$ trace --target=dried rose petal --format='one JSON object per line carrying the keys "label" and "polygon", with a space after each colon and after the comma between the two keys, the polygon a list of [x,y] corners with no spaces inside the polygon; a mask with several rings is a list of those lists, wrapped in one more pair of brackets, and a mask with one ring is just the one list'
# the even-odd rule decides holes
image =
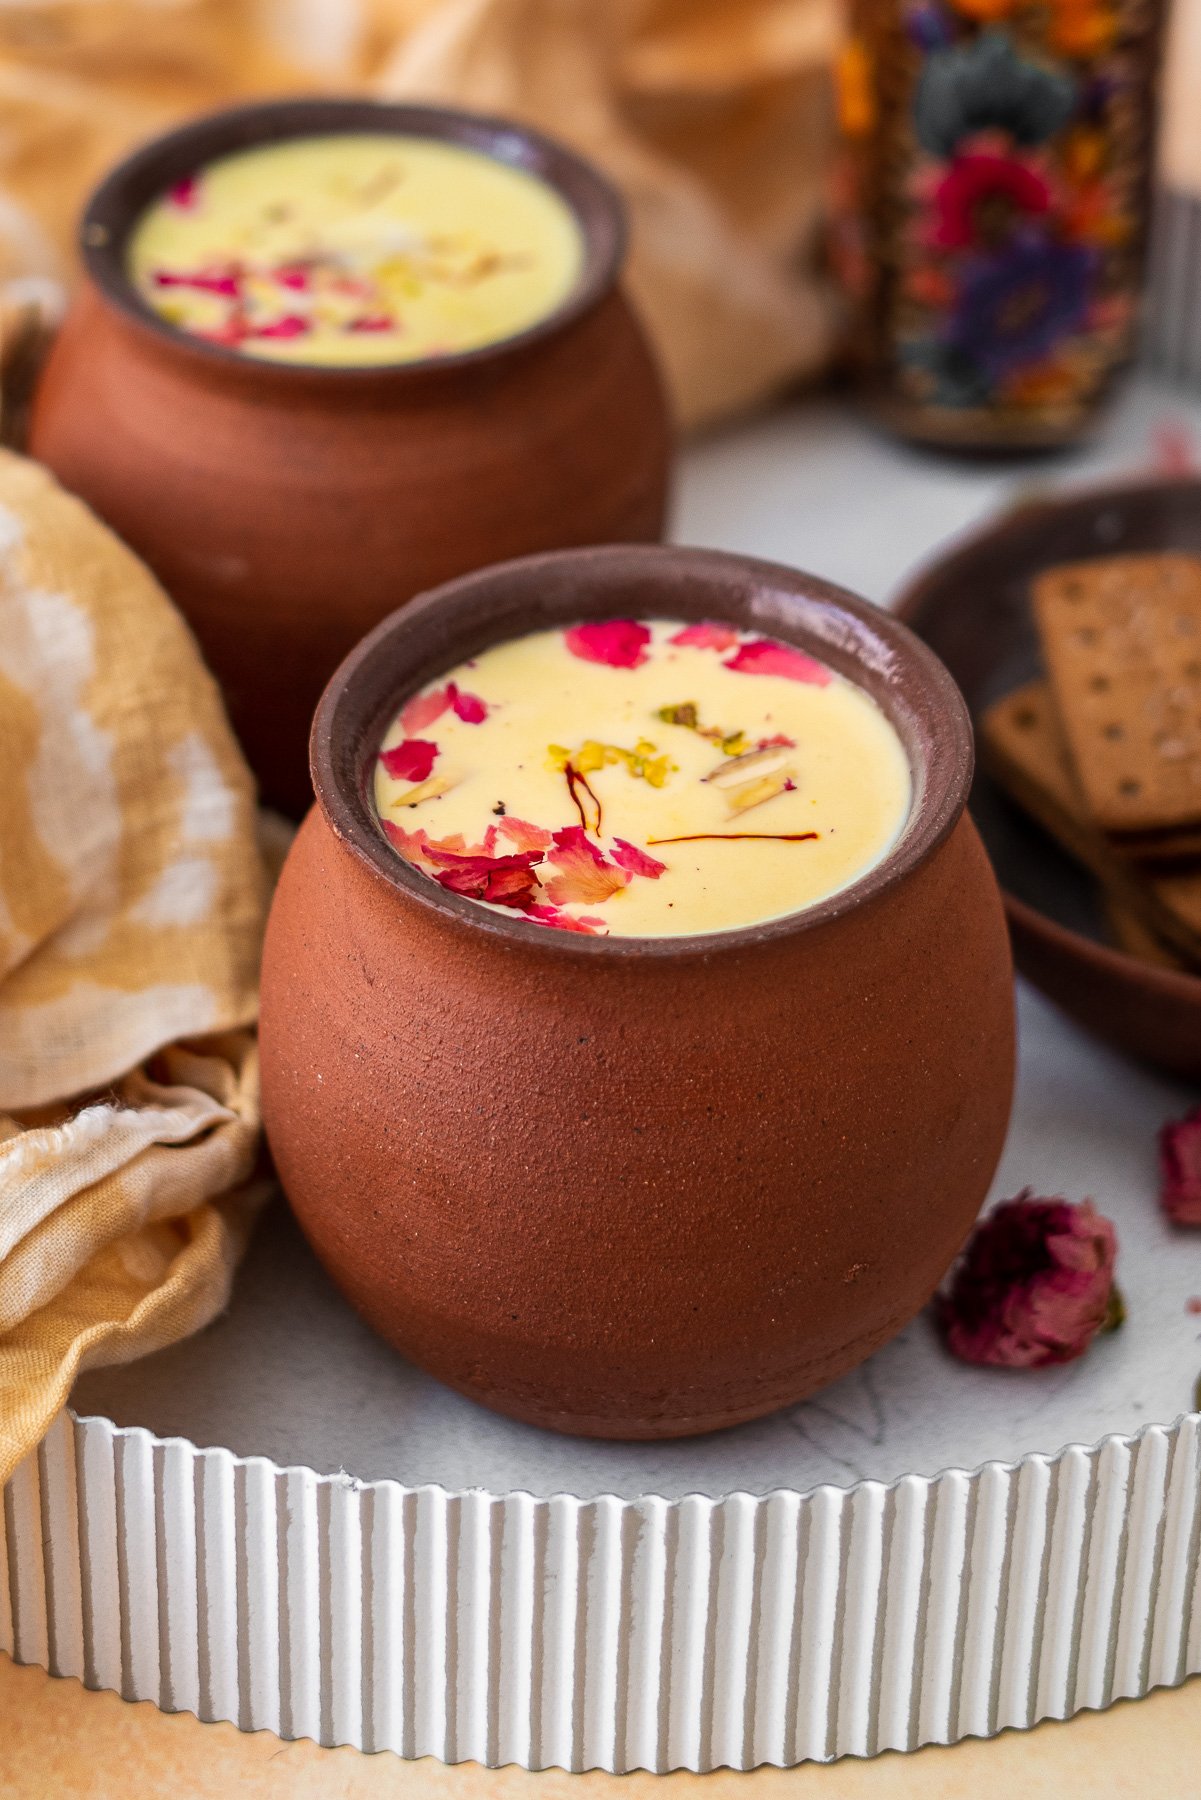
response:
{"label": "dried rose petal", "polygon": [[481,857],[493,857],[498,839],[497,828],[489,825],[481,843],[468,845],[462,833],[456,833],[442,838],[428,839],[428,851],[433,852],[448,852],[458,856]]}
{"label": "dried rose petal", "polygon": [[272,272],[275,283],[294,291],[307,291],[311,284],[311,270],[303,264],[281,265]]}
{"label": "dried rose petal", "polygon": [[615,848],[612,854],[613,861],[632,875],[656,879],[665,872],[667,865],[651,856],[647,852],[620,838],[614,838]]}
{"label": "dried rose petal", "polygon": [[547,859],[556,872],[544,885],[548,898],[557,905],[572,903],[598,904],[629,884],[631,874],[608,860],[587,837],[581,827],[573,826],[554,833],[554,848]]}
{"label": "dried rose petal", "polygon": [[353,317],[344,328],[351,333],[376,333],[392,331],[398,329],[397,322],[385,314],[367,314]]}
{"label": "dried rose petal", "polygon": [[407,703],[400,715],[402,728],[408,733],[420,733],[445,713],[451,704],[450,687],[433,689],[427,694],[416,696]]}
{"label": "dried rose petal", "polygon": [[731,627],[711,621],[701,621],[684,628],[672,636],[669,641],[673,645],[721,651],[733,648],[738,644],[738,632]]}
{"label": "dried rose petal", "polygon": [[447,689],[449,702],[455,714],[462,722],[475,725],[484,722],[488,715],[487,704],[478,696],[462,692],[454,682],[449,682]]}
{"label": "dried rose petal", "polygon": [[307,317],[293,314],[284,316],[266,325],[255,328],[253,335],[259,338],[280,339],[288,339],[307,334],[312,328],[312,323]]}
{"label": "dried rose petal", "polygon": [[1181,1119],[1164,1125],[1159,1135],[1160,1203],[1167,1216],[1177,1225],[1201,1226],[1201,1105]]}
{"label": "dried rose petal", "polygon": [[544,851],[549,848],[553,840],[551,832],[514,816],[506,815],[502,820],[499,828],[502,833],[509,837],[520,851],[540,850]]}
{"label": "dried rose petal", "polygon": [[218,295],[236,298],[240,290],[240,274],[235,270],[219,270],[184,273],[164,270],[155,271],[153,277],[155,285],[161,287],[185,287]]}
{"label": "dried rose petal", "polygon": [[1097,1332],[1120,1321],[1120,1301],[1113,1281],[1117,1244],[1113,1225],[1087,1201],[1075,1205],[1060,1197],[1038,1198],[1028,1189],[1015,1198],[999,1204],[976,1228],[947,1289],[936,1300],[936,1315],[950,1350],[966,1362],[1008,1367],[1038,1367],[1070,1361],[1083,1354]]}
{"label": "dried rose petal", "polygon": [[1151,430],[1152,466],[1156,475],[1164,477],[1187,477],[1197,473],[1199,464],[1198,449],[1192,430],[1185,422],[1177,420],[1163,420]]}
{"label": "dried rose petal", "polygon": [[442,840],[429,840],[424,849],[425,859],[434,867],[455,872],[462,870],[477,874],[517,865],[532,868],[542,859],[537,852],[517,853],[495,857],[488,849],[477,847],[458,847],[462,842],[461,838]]}
{"label": "dried rose petal", "polygon": [[566,647],[580,659],[617,668],[633,668],[641,666],[647,659],[647,646],[651,639],[651,633],[645,625],[630,619],[609,620],[588,622],[569,629],[565,634]]}
{"label": "dried rose petal", "polygon": [[431,844],[426,846],[424,856],[439,884],[456,894],[526,911],[539,891],[534,868],[542,859],[540,851],[498,857],[472,854],[464,855],[450,853]]}
{"label": "dried rose petal", "polygon": [[438,839],[431,839],[423,827],[410,832],[385,817],[382,821],[385,832],[393,846],[409,861],[429,872],[433,872],[435,853],[442,852],[457,856],[482,857],[493,857],[497,838],[496,826],[489,827],[481,844],[468,846],[462,834],[458,833]]}
{"label": "dried rose petal", "polygon": [[757,740],[756,748],[761,751],[776,748],[796,748],[796,740],[783,733],[777,733],[770,737],[765,737]]}
{"label": "dried rose petal", "polygon": [[411,832],[385,817],[381,822],[388,839],[401,856],[418,867],[426,868],[426,852],[430,843],[429,835],[423,827]]}
{"label": "dried rose petal", "polygon": [[237,347],[244,343],[252,334],[249,323],[243,315],[235,313],[221,325],[211,330],[201,331],[196,334],[208,341],[223,345]]}
{"label": "dried rose petal", "polygon": [[166,198],[170,204],[180,209],[189,210],[197,206],[200,195],[200,180],[199,175],[193,174],[181,178],[168,190]]}
{"label": "dried rose petal", "polygon": [[528,908],[527,915],[541,924],[555,929],[587,935],[607,935],[607,927],[602,919],[586,915],[575,917],[552,906],[538,904]]}
{"label": "dried rose petal", "polygon": [[431,741],[414,738],[405,740],[389,749],[380,752],[380,760],[387,774],[393,779],[410,781],[418,783],[423,782],[429,777],[438,753],[438,746]]}
{"label": "dried rose petal", "polygon": [[723,667],[744,673],[778,676],[813,685],[825,686],[832,680],[832,672],[826,666],[792,646],[768,639],[758,639],[742,644],[733,657],[726,660]]}

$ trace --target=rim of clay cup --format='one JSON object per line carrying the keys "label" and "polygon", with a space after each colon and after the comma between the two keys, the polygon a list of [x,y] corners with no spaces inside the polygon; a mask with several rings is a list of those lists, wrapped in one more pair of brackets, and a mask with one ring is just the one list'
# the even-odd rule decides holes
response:
{"label": "rim of clay cup", "polygon": [[[576,957],[673,960],[753,948],[822,927],[885,896],[929,858],[948,837],[965,809],[974,769],[974,742],[967,706],[945,665],[904,624],[868,602],[820,578],[765,561],[715,551],[652,545],[617,545],[540,554],[505,562],[441,585],[394,612],[361,641],[334,673],[317,708],[311,736],[310,765],[317,802],[333,832],[352,854],[404,901],[424,907],[448,923],[523,949]],[[402,703],[432,680],[496,643],[539,629],[616,616],[725,621],[780,639],[820,658],[874,697],[900,737],[909,759],[913,792],[906,826],[883,858],[846,887],[798,912],[718,932],[657,937],[597,936],[559,931],[450,893],[401,857],[386,841],[375,811],[371,784],[380,741]]]}
{"label": "rim of clay cup", "polygon": [[[563,330],[596,307],[615,286],[628,243],[626,210],[618,191],[594,166],[554,139],[515,121],[443,106],[313,96],[254,103],[209,113],[143,144],[115,166],[91,194],[79,224],[79,248],[87,272],[106,300],[160,341],[211,366],[293,383],[311,381],[349,385],[416,380],[472,368],[532,347]],[[127,272],[126,253],[131,233],[148,206],[178,182],[217,159],[241,150],[299,137],[370,132],[435,139],[470,149],[541,179],[569,205],[581,232],[584,256],[574,285],[558,306],[514,334],[463,351],[411,360],[353,365],[295,363],[254,356],[182,331],[159,315],[140,295]]]}

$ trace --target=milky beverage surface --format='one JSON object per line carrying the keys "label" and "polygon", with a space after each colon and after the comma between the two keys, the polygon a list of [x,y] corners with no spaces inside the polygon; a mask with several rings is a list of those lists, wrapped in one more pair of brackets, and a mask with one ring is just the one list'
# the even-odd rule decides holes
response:
{"label": "milky beverage surface", "polygon": [[358,365],[403,362],[462,352],[512,336],[553,311],[570,294],[580,272],[584,244],[574,212],[550,186],[531,174],[464,147],[431,139],[379,133],[354,133],[288,139],[219,158],[178,183],[146,210],[133,232],[127,255],[129,273],[145,302],[176,328],[256,357],[308,364]]}
{"label": "milky beverage surface", "polygon": [[375,799],[383,830],[398,853],[447,890],[545,927],[594,935],[661,936],[716,932],[794,913],[850,885],[881,860],[903,832],[912,799],[908,759],[893,727],[866,692],[793,646],[714,622],[609,620],[534,633],[495,646],[428,685],[403,705],[383,739],[375,773]]}

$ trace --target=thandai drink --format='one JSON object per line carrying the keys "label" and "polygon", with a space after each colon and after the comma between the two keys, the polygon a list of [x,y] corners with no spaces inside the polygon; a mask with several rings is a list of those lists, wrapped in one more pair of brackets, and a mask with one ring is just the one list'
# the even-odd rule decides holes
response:
{"label": "thandai drink", "polygon": [[533,633],[492,647],[407,700],[384,736],[374,772],[375,801],[382,828],[398,853],[446,890],[552,928],[593,935],[669,936],[722,931],[797,912],[847,887],[883,859],[904,830],[912,799],[908,758],[894,728],[864,691],[797,647],[715,622],[611,619]]}
{"label": "thandai drink", "polygon": [[382,133],[348,133],[303,137],[270,143],[219,158],[176,185],[146,210],[131,237],[127,266],[139,294],[158,315],[182,331],[256,357],[313,365],[367,365],[416,361],[468,351],[516,335],[556,310],[571,292],[582,267],[583,237],[572,208],[540,178],[463,146],[431,138]]}

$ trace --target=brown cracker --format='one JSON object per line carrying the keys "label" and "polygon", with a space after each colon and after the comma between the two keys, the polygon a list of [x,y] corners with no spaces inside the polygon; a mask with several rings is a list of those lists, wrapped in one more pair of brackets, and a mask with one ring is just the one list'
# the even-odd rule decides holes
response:
{"label": "brown cracker", "polygon": [[1017,690],[989,708],[978,723],[983,761],[1006,791],[1059,842],[1098,877],[1110,901],[1135,918],[1178,957],[1193,967],[1201,968],[1201,871],[1146,877],[1115,851],[1086,816],[1075,778],[1070,755],[1048,682],[1037,680]]}
{"label": "brown cracker", "polygon": [[1088,813],[1099,828],[1130,852],[1165,858],[1194,852],[1201,841],[1201,560],[1178,552],[1101,559],[1049,569],[1033,583],[1033,604],[1054,697]]}

